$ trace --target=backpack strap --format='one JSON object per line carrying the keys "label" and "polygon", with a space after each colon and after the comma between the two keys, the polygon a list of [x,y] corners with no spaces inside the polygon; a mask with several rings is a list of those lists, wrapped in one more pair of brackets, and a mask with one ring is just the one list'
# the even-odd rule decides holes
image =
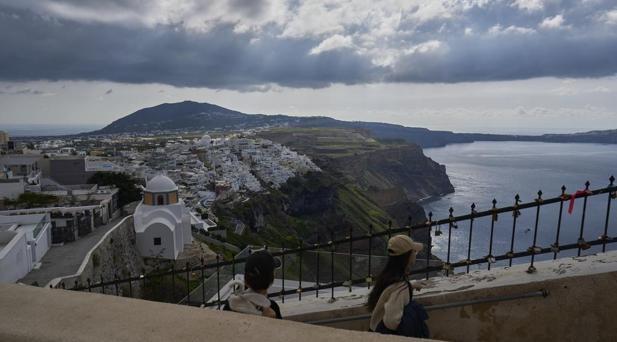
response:
{"label": "backpack strap", "polygon": [[409,294],[409,297],[410,303],[413,299],[413,289],[406,275],[404,278],[404,280],[407,286]]}

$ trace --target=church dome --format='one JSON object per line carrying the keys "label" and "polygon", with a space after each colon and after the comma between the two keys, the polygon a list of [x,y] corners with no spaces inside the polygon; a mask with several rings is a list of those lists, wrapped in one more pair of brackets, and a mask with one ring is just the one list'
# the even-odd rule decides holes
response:
{"label": "church dome", "polygon": [[207,147],[211,145],[211,138],[210,136],[206,134],[198,141],[197,145],[202,146],[203,146]]}
{"label": "church dome", "polygon": [[177,191],[178,189],[177,185],[168,177],[163,175],[157,175],[148,181],[146,185],[146,191],[153,193],[164,193],[168,192]]}

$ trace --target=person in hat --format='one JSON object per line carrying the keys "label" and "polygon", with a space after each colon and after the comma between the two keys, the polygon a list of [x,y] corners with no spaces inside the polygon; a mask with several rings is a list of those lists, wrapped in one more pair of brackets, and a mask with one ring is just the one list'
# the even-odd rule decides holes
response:
{"label": "person in hat", "polygon": [[423,244],[413,241],[408,235],[396,235],[388,240],[388,258],[386,266],[376,279],[375,284],[369,296],[367,305],[372,314],[370,321],[370,327],[371,331],[387,334],[393,334],[412,337],[429,337],[429,332],[424,320],[429,319],[425,309],[419,304],[412,300],[413,288],[407,277],[416,260],[417,253],[423,249]]}
{"label": "person in hat", "polygon": [[282,318],[278,304],[268,297],[268,289],[272,284],[274,280],[274,272],[276,268],[280,267],[280,261],[272,256],[269,252],[263,250],[252,253],[247,259],[245,263],[244,282],[236,281],[232,281],[233,294],[228,298],[228,303],[224,305],[223,310],[251,314],[280,319]]}

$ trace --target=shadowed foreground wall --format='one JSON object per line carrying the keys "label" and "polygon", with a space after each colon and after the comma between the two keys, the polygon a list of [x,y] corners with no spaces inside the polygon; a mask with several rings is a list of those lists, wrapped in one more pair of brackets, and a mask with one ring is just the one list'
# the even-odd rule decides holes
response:
{"label": "shadowed foreground wall", "polygon": [[172,304],[167,304],[92,293],[83,293],[64,290],[32,287],[24,285],[10,285],[0,284],[0,341],[180,341],[245,342],[249,341],[286,342],[344,341],[363,342],[413,341],[413,340],[370,333],[335,329],[234,313],[201,309]]}
{"label": "shadowed foreground wall", "polygon": [[[426,306],[506,296],[512,296],[544,290],[550,292],[546,298],[536,297],[469,305],[446,309],[430,310],[428,324],[434,339],[457,341],[617,341],[617,329],[614,322],[617,311],[617,251],[577,258],[567,258],[537,263],[538,273],[526,274],[527,265],[519,265],[505,269],[501,268],[490,271],[476,271],[471,273],[436,279],[415,298]],[[366,296],[359,292],[346,298],[342,297],[332,304],[325,303],[326,298],[318,300],[304,300],[300,303],[289,303],[282,306],[283,314],[293,320],[302,321],[314,321],[340,317],[360,316],[367,313],[362,304],[366,302]],[[365,331],[368,327],[368,319],[326,324],[332,327]]]}

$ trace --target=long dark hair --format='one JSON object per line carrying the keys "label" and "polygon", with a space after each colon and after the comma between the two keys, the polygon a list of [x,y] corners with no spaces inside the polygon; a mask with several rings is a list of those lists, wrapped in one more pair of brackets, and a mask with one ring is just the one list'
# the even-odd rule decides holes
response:
{"label": "long dark hair", "polygon": [[376,278],[375,285],[369,295],[367,305],[370,311],[374,310],[381,295],[387,287],[406,278],[406,271],[412,251],[406,253],[398,256],[389,256],[386,266]]}

